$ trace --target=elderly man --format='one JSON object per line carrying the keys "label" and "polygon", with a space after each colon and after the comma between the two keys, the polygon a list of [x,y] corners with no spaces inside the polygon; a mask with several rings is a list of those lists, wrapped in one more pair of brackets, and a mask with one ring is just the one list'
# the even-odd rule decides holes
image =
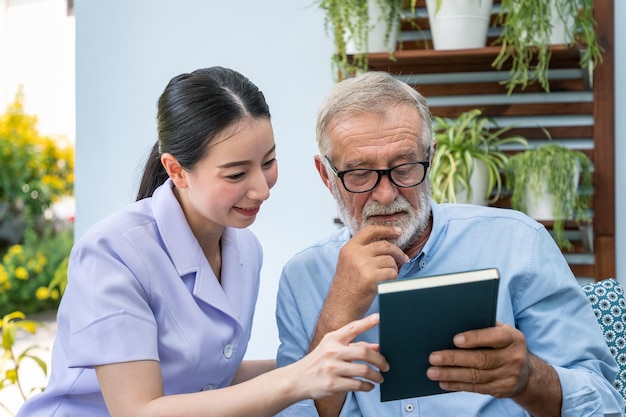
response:
{"label": "elderly man", "polygon": [[[284,268],[279,287],[277,317],[281,343],[278,354],[279,367],[295,362],[316,346],[327,332],[378,310],[377,283],[381,281],[495,267],[501,274],[496,327],[466,332],[454,337],[456,349],[432,352],[427,375],[449,393],[381,403],[379,390],[331,396],[320,400],[302,402],[285,411],[283,415],[312,416],[493,416],[623,416],[624,402],[612,385],[617,367],[605,343],[590,306],[553,239],[543,226],[517,211],[457,204],[438,204],[432,201],[428,169],[435,151],[430,116],[425,99],[411,87],[385,73],[371,72],[336,84],[318,112],[317,137],[320,154],[314,158],[319,175],[335,199],[344,228],[294,256]],[[377,329],[365,333],[361,340],[378,343]]]}

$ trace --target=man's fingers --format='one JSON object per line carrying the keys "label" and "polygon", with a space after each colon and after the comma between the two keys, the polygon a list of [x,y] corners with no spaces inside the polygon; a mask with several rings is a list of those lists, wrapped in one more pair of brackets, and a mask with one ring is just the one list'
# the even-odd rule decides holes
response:
{"label": "man's fingers", "polygon": [[401,235],[402,231],[399,227],[393,226],[371,225],[367,225],[358,232],[356,234],[354,237],[355,240],[362,244],[368,244],[380,240],[393,239],[397,238]]}
{"label": "man's fingers", "polygon": [[408,262],[409,258],[399,247],[388,241],[397,238],[401,235],[402,231],[399,227],[393,226],[367,225],[352,238],[354,242],[363,246],[370,245],[370,247],[375,249],[374,255],[390,255],[397,264],[401,265]]}
{"label": "man's fingers", "polygon": [[517,342],[524,342],[523,334],[508,324],[497,323],[496,327],[469,331],[457,334],[454,339],[455,346],[467,349],[485,347],[498,348],[502,348]]}

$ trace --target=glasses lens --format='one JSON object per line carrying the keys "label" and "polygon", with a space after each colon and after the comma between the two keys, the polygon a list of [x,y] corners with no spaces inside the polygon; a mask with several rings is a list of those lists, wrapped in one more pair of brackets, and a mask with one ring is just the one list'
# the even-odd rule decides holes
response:
{"label": "glasses lens", "polygon": [[397,185],[402,186],[408,187],[416,185],[422,181],[425,175],[425,168],[422,164],[418,163],[410,163],[406,164],[400,165],[391,170],[391,176],[393,180]]}
{"label": "glasses lens", "polygon": [[355,192],[359,192],[366,191],[374,187],[378,179],[378,175],[376,171],[374,171],[367,169],[356,169],[345,172],[343,179],[344,185],[348,191]]}

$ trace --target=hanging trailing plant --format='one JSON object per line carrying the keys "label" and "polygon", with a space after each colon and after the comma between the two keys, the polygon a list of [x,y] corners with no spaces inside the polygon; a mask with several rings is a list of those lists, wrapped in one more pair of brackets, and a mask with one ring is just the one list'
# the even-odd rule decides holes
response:
{"label": "hanging trailing plant", "polygon": [[571,149],[558,144],[548,144],[513,155],[509,160],[506,175],[507,186],[512,190],[511,207],[517,210],[528,212],[528,192],[537,199],[545,191],[553,195],[554,199],[553,215],[554,219],[553,231],[555,240],[560,248],[572,249],[572,245],[565,235],[564,230],[564,221],[569,218],[581,223],[590,219],[587,212],[591,199],[591,195],[588,191],[592,184],[591,169],[591,160],[583,152]]}
{"label": "hanging trailing plant", "polygon": [[554,28],[554,19],[560,19],[564,22],[566,42],[568,48],[578,43],[584,46],[580,61],[580,68],[595,67],[602,59],[602,49],[598,42],[595,30],[596,22],[593,16],[593,0],[502,0],[496,24],[502,26],[502,31],[495,43],[501,45],[500,52],[491,65],[499,70],[509,61],[511,66],[509,79],[504,82],[510,95],[517,86],[523,89],[537,81],[545,91],[549,91],[549,82],[548,71],[551,58],[551,44],[550,37]]}
{"label": "hanging trailing plant", "polygon": [[[381,12],[380,19],[384,25],[385,31],[385,45],[389,40],[393,31],[403,14],[404,0],[352,0],[320,0],[316,3],[325,13],[325,30],[331,33],[334,43],[335,49],[332,63],[335,74],[341,79],[356,71],[368,71],[368,49],[369,35],[373,26],[370,20],[370,11],[368,3],[376,2]],[[357,52],[349,59],[347,45],[352,42]],[[411,9],[415,10],[415,0],[411,0]],[[393,50],[388,51],[392,56]]]}

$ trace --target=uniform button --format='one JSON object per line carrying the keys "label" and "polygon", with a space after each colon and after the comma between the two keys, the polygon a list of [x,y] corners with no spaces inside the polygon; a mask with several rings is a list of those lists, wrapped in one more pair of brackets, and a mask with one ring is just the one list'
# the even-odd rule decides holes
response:
{"label": "uniform button", "polygon": [[414,405],[410,403],[405,405],[405,411],[409,413],[414,411]]}
{"label": "uniform button", "polygon": [[232,345],[231,344],[227,344],[224,348],[223,352],[224,356],[226,359],[230,359],[232,356],[234,350]]}
{"label": "uniform button", "polygon": [[420,263],[420,267],[423,268],[426,266],[426,261],[424,260],[423,259]]}
{"label": "uniform button", "polygon": [[207,385],[203,387],[201,391],[207,391],[212,390],[216,387],[212,384],[207,384]]}

